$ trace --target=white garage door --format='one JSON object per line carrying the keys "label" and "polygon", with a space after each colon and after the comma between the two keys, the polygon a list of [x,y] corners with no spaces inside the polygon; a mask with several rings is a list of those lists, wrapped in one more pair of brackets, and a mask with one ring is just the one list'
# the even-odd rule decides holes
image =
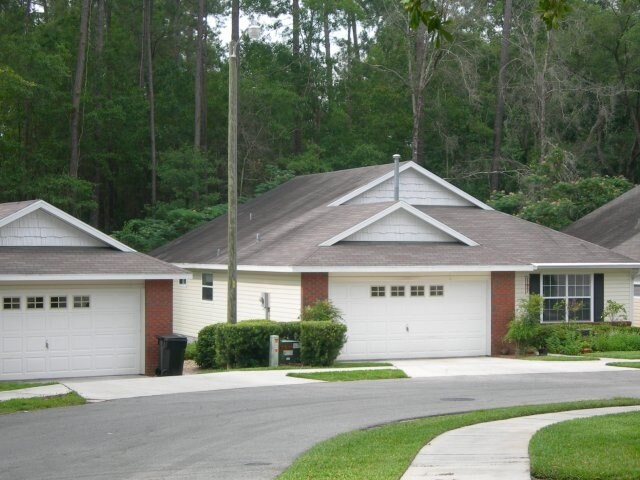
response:
{"label": "white garage door", "polygon": [[378,278],[357,279],[330,277],[329,296],[333,303],[342,310],[348,329],[348,340],[339,358],[347,360],[473,356],[487,355],[489,351],[488,303],[489,277],[422,277],[410,279]]}
{"label": "white garage door", "polygon": [[60,287],[43,286],[14,288],[0,286],[0,379],[4,380],[106,375],[138,374],[142,371],[141,342],[143,289],[138,285],[126,287],[84,287],[79,285]]}

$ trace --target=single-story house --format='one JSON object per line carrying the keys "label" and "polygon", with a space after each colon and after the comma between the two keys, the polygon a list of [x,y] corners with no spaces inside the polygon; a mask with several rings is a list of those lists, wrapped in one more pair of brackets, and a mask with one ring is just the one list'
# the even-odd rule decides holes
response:
{"label": "single-story house", "polygon": [[154,373],[158,362],[158,343],[155,335],[173,334],[173,281],[190,277],[188,272],[152,257],[137,252],[42,200],[0,204],[0,347],[0,380]]}
{"label": "single-story house", "polygon": [[[640,262],[640,186],[637,186],[578,220],[566,228],[564,232],[574,236],[605,247]],[[640,275],[636,275],[635,280],[634,292],[635,298],[634,305],[635,323],[640,324]]]}
{"label": "single-story house", "polygon": [[[495,210],[413,162],[401,163],[396,175],[394,165],[382,165],[297,177],[240,206],[238,213],[238,320],[270,317],[281,322],[299,319],[301,308],[319,299],[329,299],[342,311],[348,330],[348,340],[341,354],[342,360],[490,355],[499,354],[505,347],[502,340],[519,300],[534,291],[544,295],[543,323],[574,321],[599,322],[606,299],[612,299],[632,310],[632,279],[640,263],[602,247]],[[207,223],[151,253],[193,273],[193,279],[174,282],[174,330],[195,337],[204,325],[226,321],[227,251],[227,216]],[[269,310],[262,307],[267,293]]]}

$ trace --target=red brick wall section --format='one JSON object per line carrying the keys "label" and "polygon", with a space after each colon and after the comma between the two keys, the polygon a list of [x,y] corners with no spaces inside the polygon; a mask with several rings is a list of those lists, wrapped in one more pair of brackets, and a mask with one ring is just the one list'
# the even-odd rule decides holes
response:
{"label": "red brick wall section", "polygon": [[173,333],[173,280],[145,280],[145,375],[156,375],[155,371],[158,366],[159,354],[158,342],[155,335],[165,335]]}
{"label": "red brick wall section", "polygon": [[507,331],[508,323],[513,319],[515,312],[515,272],[491,272],[491,355],[498,355],[505,353],[505,349],[508,349],[508,353],[513,353],[513,346],[503,341],[503,338]]}
{"label": "red brick wall section", "polygon": [[314,303],[318,300],[328,300],[328,273],[301,273],[301,286],[302,308],[306,307]]}

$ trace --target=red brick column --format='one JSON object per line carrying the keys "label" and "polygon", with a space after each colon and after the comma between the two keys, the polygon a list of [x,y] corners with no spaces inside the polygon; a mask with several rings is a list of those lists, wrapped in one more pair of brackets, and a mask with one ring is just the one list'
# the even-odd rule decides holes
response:
{"label": "red brick column", "polygon": [[508,323],[513,319],[515,312],[515,272],[491,272],[491,355],[500,355],[502,350],[509,347],[510,352],[513,352],[513,347],[502,340],[507,331]]}
{"label": "red brick column", "polygon": [[302,303],[301,307],[303,308],[312,304],[319,300],[328,300],[328,273],[301,273],[301,295]]}
{"label": "red brick column", "polygon": [[156,335],[167,335],[173,333],[173,280],[145,280],[145,375],[156,375],[155,371],[158,366],[159,352],[158,343]]}

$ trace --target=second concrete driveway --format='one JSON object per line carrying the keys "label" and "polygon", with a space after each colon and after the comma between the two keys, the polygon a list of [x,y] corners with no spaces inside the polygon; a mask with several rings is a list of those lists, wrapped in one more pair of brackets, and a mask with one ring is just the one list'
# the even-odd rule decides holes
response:
{"label": "second concrete driveway", "polygon": [[[99,401],[160,395],[211,391],[271,386],[300,385],[316,381],[287,377],[288,370],[263,370],[261,371],[238,371],[167,377],[146,377],[136,376],[130,377],[92,378],[60,380],[65,385],[90,401]],[[394,366],[403,370],[412,378],[526,374],[539,373],[581,373],[607,371],[619,371],[620,368],[605,366],[606,360],[570,362],[550,362],[488,357],[468,358],[401,360],[392,362]],[[315,370],[304,370],[310,372]]]}

